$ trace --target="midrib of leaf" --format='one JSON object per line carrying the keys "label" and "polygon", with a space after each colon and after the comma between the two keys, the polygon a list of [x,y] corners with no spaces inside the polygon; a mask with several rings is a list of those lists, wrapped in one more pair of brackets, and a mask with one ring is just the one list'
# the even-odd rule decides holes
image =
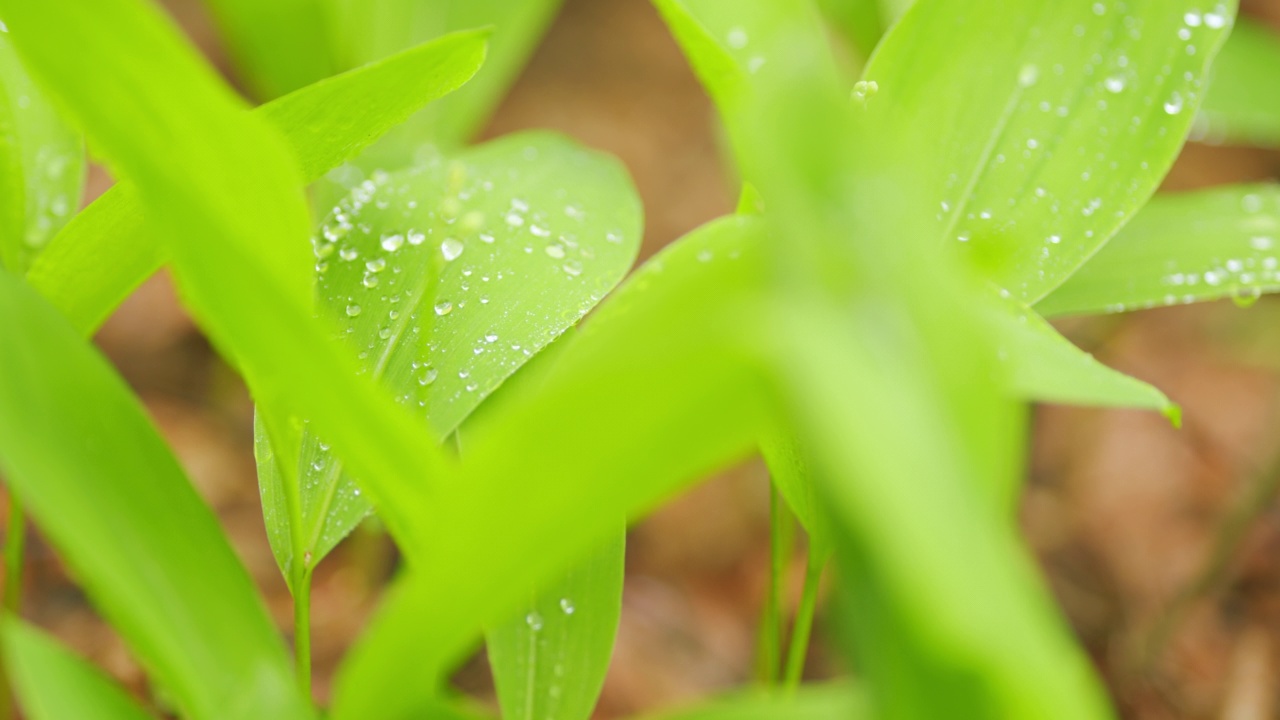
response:
{"label": "midrib of leaf", "polygon": [[[371,371],[372,378],[376,381],[380,381],[385,373],[390,358],[414,318],[426,318],[429,324],[431,320],[426,313],[431,309],[421,307],[425,298],[433,295],[439,279],[439,269],[436,262],[428,263],[429,278],[415,289],[410,305],[412,312],[403,312],[394,322],[394,330]],[[323,478],[326,488],[308,540],[305,547],[301,548],[304,558],[313,558],[330,513],[330,509],[336,496],[343,465],[342,461],[335,456]],[[303,560],[309,566],[310,560]],[[299,455],[298,462],[303,461]]]}

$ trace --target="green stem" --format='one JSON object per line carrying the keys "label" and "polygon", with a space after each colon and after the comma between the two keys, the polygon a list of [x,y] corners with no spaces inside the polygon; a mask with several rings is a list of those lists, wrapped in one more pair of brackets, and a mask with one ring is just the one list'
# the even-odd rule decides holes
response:
{"label": "green stem", "polygon": [[771,487],[770,504],[770,579],[760,631],[760,655],[758,659],[757,679],[760,683],[770,686],[777,684],[780,670],[782,634],[782,588],[791,547],[792,529],[790,514],[776,488]]}
{"label": "green stem", "polygon": [[310,625],[310,604],[312,569],[305,563],[304,569],[293,583],[294,615],[294,635],[295,663],[298,685],[305,698],[311,698],[311,648]]}
{"label": "green stem", "polygon": [[804,585],[792,632],[785,672],[784,687],[788,693],[794,692],[798,687],[802,678],[816,609],[821,576],[826,560],[827,553],[816,554],[810,547]]}
{"label": "green stem", "polygon": [[[18,616],[21,610],[22,585],[26,538],[26,525],[25,516],[20,499],[11,490],[9,496],[9,513],[4,552],[4,579],[3,606],[5,616]],[[3,653],[0,653],[0,720],[9,720],[13,715],[13,701],[8,669],[3,665]]]}

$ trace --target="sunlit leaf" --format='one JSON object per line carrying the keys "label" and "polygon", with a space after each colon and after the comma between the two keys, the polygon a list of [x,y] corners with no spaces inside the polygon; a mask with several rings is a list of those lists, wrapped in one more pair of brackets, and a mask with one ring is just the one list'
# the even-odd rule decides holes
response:
{"label": "sunlit leaf", "polygon": [[539,587],[533,601],[521,608],[516,616],[493,627],[487,634],[488,655],[504,720],[539,720],[546,717],[562,720],[588,720],[592,715],[610,660],[621,611],[625,541],[620,534],[575,567],[562,579]]}
{"label": "sunlit leaf", "polygon": [[100,671],[39,631],[14,618],[3,622],[3,637],[6,666],[13,669],[11,678],[23,709],[30,720],[64,720],[71,717],[80,720],[147,720],[151,716],[137,706],[131,698]]}
{"label": "sunlit leaf", "polygon": [[188,716],[195,718],[309,718],[311,710],[295,689],[292,671],[277,632],[210,510],[203,503],[128,388],[107,363],[53,308],[15,277],[0,272],[0,333],[5,339],[5,351],[0,354],[0,465],[9,483],[104,616],[127,641],[136,657]]}
{"label": "sunlit leaf", "polygon": [[254,96],[263,100],[269,100],[322,80],[335,72],[329,39],[323,0],[205,0],[226,39],[239,73],[249,85]]}
{"label": "sunlit leaf", "polygon": [[1004,301],[991,306],[986,317],[998,347],[998,355],[1006,369],[1011,390],[1026,400],[1055,403],[1149,409],[1165,413],[1176,426],[1180,421],[1180,410],[1163,393],[1148,384],[1109,368],[1072,344],[1038,314],[1015,301]]}
{"label": "sunlit leaf", "polygon": [[1222,187],[1201,191],[1156,196],[1119,234],[1057,290],[1035,305],[1037,311],[1049,315],[1113,312],[1231,297],[1246,305],[1263,293],[1280,290],[1280,188],[1273,184]]}
{"label": "sunlit leaf", "polygon": [[1280,38],[1275,31],[1256,22],[1243,19],[1237,23],[1214,63],[1208,90],[1192,133],[1192,139],[1215,143],[1247,144],[1268,147],[1280,147],[1280,78],[1275,70],[1280,67]]}
{"label": "sunlit leaf", "polygon": [[[320,305],[340,329],[339,337],[358,353],[363,370],[428,421],[438,438],[444,438],[516,369],[579,319],[621,280],[635,258],[641,235],[641,208],[626,172],[616,161],[548,133],[513,135],[463,153],[454,160],[438,158],[410,170],[377,174],[360,184],[328,216],[314,242]],[[359,486],[319,436],[306,431],[297,465],[305,546],[292,548],[286,500],[273,462],[259,466],[269,538],[282,569],[300,554],[314,567],[371,509]]]}
{"label": "sunlit leaf", "polygon": [[853,686],[834,684],[803,687],[792,695],[762,692],[750,692],[735,696],[714,699],[692,708],[643,715],[645,720],[852,720],[872,717],[865,692]]}
{"label": "sunlit leaf", "polygon": [[[313,180],[353,156],[422,106],[465,83],[484,59],[484,34],[469,32],[444,37],[367,66],[310,86],[255,110],[279,130],[290,145],[306,179]],[[146,227],[141,202],[130,183],[125,182],[110,190],[71,221],[33,265],[27,278],[86,334],[92,333],[119,303],[166,260],[163,240]]]}
{"label": "sunlit leaf", "polygon": [[490,26],[494,29],[488,62],[472,83],[452,97],[425,110],[380,146],[386,150],[377,157],[386,164],[403,159],[403,149],[429,142],[443,148],[455,148],[475,136],[514,80],[558,10],[562,0],[435,0],[425,3],[418,0],[325,0],[330,7],[332,40],[342,64],[350,66],[375,60],[431,37],[462,29]]}
{"label": "sunlit leaf", "polygon": [[635,518],[694,479],[749,454],[758,436],[762,415],[760,378],[736,330],[748,324],[748,299],[759,287],[768,267],[741,254],[742,239],[761,230],[757,219],[734,217],[704,226],[651,260],[610,298],[561,352],[545,381],[507,400],[501,413],[488,414],[464,435],[464,475],[430,511],[428,553],[396,586],[368,634],[352,651],[339,674],[334,709],[335,719],[411,718],[484,626],[503,620],[527,601],[527,588],[553,580],[570,568],[572,561],[615,534],[621,517]]}
{"label": "sunlit leaf", "polygon": [[1201,100],[1208,66],[1230,29],[1236,3],[1226,0],[1207,5],[1197,0],[1140,0],[1061,3],[1057,0],[1028,0],[1012,13],[1004,0],[920,0],[885,37],[864,75],[876,87],[865,95],[865,106],[889,128],[919,144],[930,169],[924,190],[940,237],[960,245],[1018,299],[1033,303],[1066,279],[1148,200],[1179,151]]}
{"label": "sunlit leaf", "polygon": [[82,139],[62,121],[39,89],[33,84],[14,51],[7,33],[0,31],[0,268],[22,273],[78,208],[84,177],[85,156]]}

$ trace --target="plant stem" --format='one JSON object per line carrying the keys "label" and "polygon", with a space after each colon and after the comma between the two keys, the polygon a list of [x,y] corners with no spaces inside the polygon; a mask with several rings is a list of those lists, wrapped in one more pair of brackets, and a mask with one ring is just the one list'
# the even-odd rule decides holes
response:
{"label": "plant stem", "polygon": [[304,697],[309,699],[311,695],[311,654],[310,621],[310,604],[312,569],[304,564],[304,569],[293,583],[294,615],[294,635],[295,663],[298,685]]}
{"label": "plant stem", "polygon": [[804,585],[793,628],[789,647],[784,679],[784,688],[789,693],[794,692],[798,687],[802,678],[816,609],[821,576],[826,562],[827,553],[816,554],[809,549]]}
{"label": "plant stem", "polygon": [[[9,498],[9,513],[4,552],[5,582],[3,597],[4,616],[18,616],[21,610],[23,569],[25,552],[26,528],[25,516],[20,499],[10,489]],[[0,652],[0,720],[9,720],[12,716],[12,692],[10,684],[8,668],[4,666],[3,655]]]}
{"label": "plant stem", "polygon": [[769,586],[760,631],[760,654],[758,660],[757,681],[769,686],[777,684],[780,669],[782,633],[782,588],[791,548],[792,530],[790,514],[776,488],[771,487],[770,502],[770,573]]}

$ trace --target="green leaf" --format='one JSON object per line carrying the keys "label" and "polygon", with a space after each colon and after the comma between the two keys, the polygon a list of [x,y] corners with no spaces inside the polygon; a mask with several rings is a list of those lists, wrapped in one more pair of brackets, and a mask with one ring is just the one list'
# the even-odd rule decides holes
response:
{"label": "green leaf", "polygon": [[7,350],[0,354],[0,464],[10,484],[105,617],[119,631],[150,675],[173,696],[184,713],[194,718],[309,718],[313,714],[296,691],[288,658],[248,576],[227,543],[212,512],[201,501],[138,403],[110,366],[52,307],[16,278],[0,272],[0,326]]}
{"label": "green leaf", "polygon": [[775,720],[781,718],[788,720],[852,720],[872,717],[865,693],[852,686],[841,684],[804,686],[792,695],[754,691],[728,697],[714,699],[694,708],[644,715],[645,720]]}
{"label": "green leaf", "polygon": [[539,720],[546,717],[564,720],[588,720],[592,714],[608,668],[621,613],[625,536],[620,533],[607,544],[575,567],[564,578],[541,587],[517,615],[491,629],[487,634],[488,655],[504,720]]}
{"label": "green leaf", "polygon": [[1109,368],[1072,344],[1038,314],[1015,301],[1005,301],[991,306],[986,317],[992,333],[998,344],[998,354],[1005,368],[1012,391],[1026,400],[1055,403],[1150,409],[1164,413],[1176,427],[1180,422],[1180,409],[1161,392],[1148,384]]}
{"label": "green leaf", "polygon": [[1241,19],[1237,23],[1214,63],[1207,93],[1192,131],[1192,139],[1216,143],[1244,144],[1266,147],[1280,147],[1280,82],[1274,70],[1280,66],[1280,39],[1273,30],[1257,22]]}
{"label": "green leaf", "polygon": [[[437,438],[444,439],[517,368],[578,320],[621,280],[635,258],[642,232],[642,209],[625,169],[615,160],[548,133],[521,133],[466,151],[453,160],[438,158],[410,170],[376,174],[359,184],[328,216],[315,240],[320,304],[348,345],[359,353],[362,370],[430,422]],[[274,462],[259,465],[269,538],[282,570],[300,555],[313,567],[366,516],[370,508],[357,483],[319,437],[306,431],[297,464],[304,546],[293,548],[284,491]]]}
{"label": "green leaf", "polygon": [[328,31],[323,0],[205,0],[229,45],[238,73],[248,84],[254,97],[269,100],[319,81],[333,74],[335,70],[328,44]]}
{"label": "green leaf", "polygon": [[819,0],[819,5],[836,29],[847,38],[861,58],[866,59],[876,46],[888,24],[881,3],[876,0]]}
{"label": "green leaf", "polygon": [[[318,179],[327,171],[354,156],[421,107],[464,84],[482,63],[485,51],[484,33],[468,32],[443,37],[368,66],[322,81],[259,108],[255,112],[275,126],[289,143],[308,181]],[[167,259],[160,237],[146,229],[141,200],[127,181],[110,190],[73,219],[32,266],[27,278],[86,334],[92,333],[118,304]]]}
{"label": "green leaf", "polygon": [[0,268],[22,273],[78,208],[84,180],[85,160],[83,143],[79,135],[65,125],[39,89],[33,84],[14,51],[6,31],[0,31]]}
{"label": "green leaf", "polygon": [[479,75],[461,91],[424,111],[381,146],[389,149],[377,159],[384,164],[403,160],[402,149],[430,143],[447,150],[462,145],[478,132],[514,80],[558,10],[562,0],[435,0],[427,4],[416,0],[327,0],[331,14],[332,42],[344,67],[378,59],[429,37],[461,29],[486,26],[494,26],[489,58]]}
{"label": "green leaf", "polygon": [[367,378],[358,376],[356,360],[330,338],[310,313],[311,263],[305,241],[308,218],[293,160],[260,119],[245,113],[156,11],[133,0],[106,0],[89,4],[61,0],[0,0],[5,16],[28,33],[15,33],[27,63],[83,122],[97,146],[139,190],[149,221],[166,239],[185,301],[219,348],[241,368],[275,442],[295,453],[300,429],[294,417],[308,417],[362,480],[391,532],[409,554],[422,545],[414,540],[418,508],[429,502],[427,480],[447,476],[449,462],[430,441],[424,427]]}
{"label": "green leaf", "polygon": [[762,230],[759,219],[734,217],[707,224],[654,257],[605,303],[564,348],[545,379],[504,398],[503,413],[481,413],[465,432],[464,475],[427,511],[432,532],[427,553],[394,588],[374,624],[341,667],[335,695],[334,718],[411,718],[482,628],[508,617],[527,601],[527,588],[561,577],[575,559],[614,535],[622,517],[635,518],[692,481],[751,453],[760,429],[762,389],[757,369],[736,330],[751,324],[749,301],[769,271],[766,264],[741,252],[744,243]]}
{"label": "green leaf", "polygon": [[797,438],[788,431],[778,430],[766,436],[760,447],[763,458],[769,470],[771,480],[809,536],[810,546],[809,552],[816,556],[824,556],[829,550],[832,543],[828,520],[822,506],[812,468],[806,458]]}
{"label": "green leaf", "polygon": [[1107,245],[1066,282],[1034,307],[1045,315],[1113,312],[1225,298],[1247,305],[1263,293],[1280,290],[1280,191],[1274,183],[1225,187],[1186,193],[1158,195]]}
{"label": "green leaf", "polygon": [[1183,144],[1203,93],[1205,75],[1235,16],[1235,1],[1221,0],[1208,8],[1199,0],[1131,0],[1125,4],[1028,0],[1011,13],[1005,0],[921,0],[886,35],[865,73],[878,92],[866,99],[867,108],[887,129],[920,144],[930,168],[924,188],[937,233],[948,243],[957,243],[1019,300],[1033,304],[1073,273],[1149,199]]}
{"label": "green leaf", "polygon": [[30,720],[64,720],[71,717],[80,720],[146,720],[150,718],[123,690],[100,671],[36,629],[18,620],[10,619],[2,623],[6,666],[12,668],[12,680],[23,709]]}

